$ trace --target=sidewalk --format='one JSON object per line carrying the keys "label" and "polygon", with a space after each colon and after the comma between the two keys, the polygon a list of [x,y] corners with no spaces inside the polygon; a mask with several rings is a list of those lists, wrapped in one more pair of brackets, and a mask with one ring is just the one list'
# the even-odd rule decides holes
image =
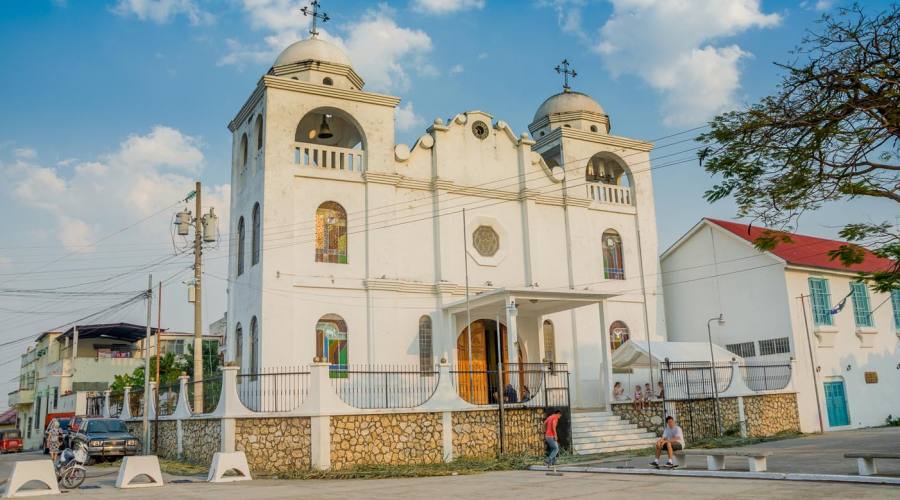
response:
{"label": "sidewalk", "polygon": [[[767,450],[772,452],[768,459],[768,472],[795,473],[853,475],[858,475],[856,460],[843,458],[844,453],[855,451],[874,451],[897,453],[900,449],[900,427],[878,428],[831,432],[824,434],[762,443],[733,449],[750,450]],[[900,477],[900,460],[883,460],[877,462],[879,476]],[[728,458],[726,465],[728,470],[744,471],[748,470],[746,460],[738,458]],[[706,469],[705,456],[688,456],[687,469]],[[652,454],[631,459],[631,467],[645,468],[652,459]],[[605,459],[603,463],[603,467],[616,467],[622,464]],[[592,462],[580,462],[572,466],[587,466]]]}

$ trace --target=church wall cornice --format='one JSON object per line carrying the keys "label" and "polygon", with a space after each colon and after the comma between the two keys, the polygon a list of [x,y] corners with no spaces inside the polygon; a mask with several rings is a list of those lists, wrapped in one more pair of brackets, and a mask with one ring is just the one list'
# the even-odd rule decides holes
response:
{"label": "church wall cornice", "polygon": [[533,147],[534,150],[539,151],[555,142],[565,138],[605,145],[625,148],[638,151],[649,152],[653,150],[653,144],[649,142],[632,139],[611,135],[606,135],[583,131],[573,128],[561,127],[553,130],[543,137],[539,138]]}
{"label": "church wall cornice", "polygon": [[401,99],[397,97],[381,94],[367,92],[356,90],[349,90],[328,86],[304,82],[287,78],[269,75],[264,75],[261,80],[261,85],[267,88],[271,88],[298,92],[325,97],[390,107],[395,107],[400,103]]}
{"label": "church wall cornice", "polygon": [[271,69],[271,74],[279,77],[303,71],[316,70],[343,76],[347,78],[356,88],[361,89],[364,87],[364,82],[360,76],[349,66],[322,61],[307,60],[298,62],[276,66]]}
{"label": "church wall cornice", "polygon": [[244,104],[239,111],[228,125],[228,129],[233,132],[239,128],[259,102],[264,94],[264,88],[262,85],[258,85],[257,87]]}

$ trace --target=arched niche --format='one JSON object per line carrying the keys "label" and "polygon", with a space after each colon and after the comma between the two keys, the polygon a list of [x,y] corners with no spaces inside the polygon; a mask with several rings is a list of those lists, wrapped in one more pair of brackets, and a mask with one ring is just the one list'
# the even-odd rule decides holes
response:
{"label": "arched niche", "polygon": [[634,187],[633,178],[630,170],[622,159],[616,155],[608,152],[601,152],[594,155],[590,158],[586,166],[585,173],[585,180],[588,182],[627,187]]}
{"label": "arched niche", "polygon": [[351,149],[366,150],[366,139],[361,126],[350,114],[340,109],[329,107],[315,108],[303,116],[299,122],[295,131],[295,142]]}

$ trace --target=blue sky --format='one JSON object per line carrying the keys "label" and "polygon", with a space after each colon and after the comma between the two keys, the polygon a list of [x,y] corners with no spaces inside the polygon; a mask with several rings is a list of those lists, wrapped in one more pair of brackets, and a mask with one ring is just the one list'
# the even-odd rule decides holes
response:
{"label": "blue sky", "polygon": [[[4,95],[4,120],[0,120],[0,209],[7,213],[0,250],[0,281],[11,287],[47,287],[99,279],[170,253],[169,206],[192,188],[191,180],[198,176],[206,185],[205,195],[221,214],[226,215],[231,144],[226,126],[283,46],[305,34],[307,20],[299,14],[300,0],[31,0],[0,3],[0,95]],[[323,37],[345,46],[369,89],[403,97],[397,140],[411,144],[435,117],[448,117],[465,110],[482,109],[524,133],[535,109],[562,85],[553,68],[565,56],[579,72],[572,87],[593,96],[610,116],[613,134],[649,140],[695,128],[717,112],[751,102],[772,91],[780,76],[771,61],[785,61],[805,30],[839,1],[709,0],[409,0],[381,2],[322,1],[332,20],[323,27]],[[728,201],[709,206],[700,196],[713,182],[694,161],[654,172],[661,252],[703,216],[734,217],[734,206]],[[2,299],[0,341],[27,336],[108,303],[110,299],[8,298]],[[856,202],[827,207],[801,220],[800,231],[832,237],[843,223],[885,213],[889,204]],[[190,329],[190,315],[180,287],[173,287],[165,301],[169,328]],[[207,324],[224,312],[224,285],[211,280],[204,306]],[[0,381],[15,376],[17,363],[11,362],[23,344],[0,347]],[[111,290],[139,289],[147,280],[142,271],[100,284]],[[152,269],[178,283],[186,278],[184,258]],[[692,157],[692,143],[662,148],[655,156],[683,153],[657,161],[656,165]],[[211,249],[211,270],[224,275],[224,251]],[[139,306],[117,313],[121,319],[140,320]],[[117,235],[109,234],[144,217],[145,221]],[[888,3],[870,1],[870,9]]]}

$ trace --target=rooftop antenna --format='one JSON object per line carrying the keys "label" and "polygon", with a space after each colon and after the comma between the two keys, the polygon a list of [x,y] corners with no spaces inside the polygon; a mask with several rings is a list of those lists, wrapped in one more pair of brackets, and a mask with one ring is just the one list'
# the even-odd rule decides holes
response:
{"label": "rooftop antenna", "polygon": [[570,64],[568,60],[564,59],[561,64],[556,66],[555,69],[556,72],[564,75],[564,83],[563,88],[564,92],[568,92],[572,89],[569,84],[569,77],[575,78],[578,75],[574,68],[570,69]]}
{"label": "rooftop antenna", "polygon": [[320,4],[318,0],[314,0],[310,2],[311,9],[306,6],[300,9],[304,16],[312,16],[312,24],[309,32],[312,38],[316,38],[319,34],[317,27],[317,23],[320,18],[323,23],[330,20],[330,18],[326,12],[319,13]]}

